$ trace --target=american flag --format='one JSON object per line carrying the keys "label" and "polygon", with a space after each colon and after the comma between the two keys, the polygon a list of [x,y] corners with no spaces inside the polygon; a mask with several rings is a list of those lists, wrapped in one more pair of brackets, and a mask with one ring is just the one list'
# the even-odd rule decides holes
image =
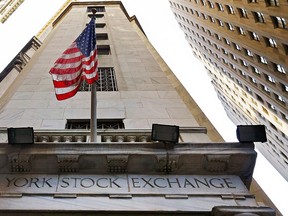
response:
{"label": "american flag", "polygon": [[80,86],[82,80],[86,80],[87,84],[91,84],[98,79],[98,70],[97,72],[98,61],[96,45],[95,22],[95,18],[92,18],[88,25],[74,42],[65,50],[60,58],[56,60],[53,67],[50,69],[50,73],[52,76],[56,97],[59,100],[64,100],[74,96],[77,92]]}

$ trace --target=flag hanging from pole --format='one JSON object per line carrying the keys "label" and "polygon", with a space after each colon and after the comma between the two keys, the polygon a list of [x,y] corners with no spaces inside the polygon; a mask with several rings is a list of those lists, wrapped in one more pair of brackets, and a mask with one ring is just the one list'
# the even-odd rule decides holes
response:
{"label": "flag hanging from pole", "polygon": [[87,26],[79,36],[63,53],[61,57],[57,59],[53,66],[50,70],[50,73],[52,76],[56,97],[59,100],[64,100],[74,96],[77,92],[80,86],[82,80],[86,80],[87,84],[91,84],[98,79],[98,69],[97,71],[98,61],[95,28],[95,18],[93,17]]}

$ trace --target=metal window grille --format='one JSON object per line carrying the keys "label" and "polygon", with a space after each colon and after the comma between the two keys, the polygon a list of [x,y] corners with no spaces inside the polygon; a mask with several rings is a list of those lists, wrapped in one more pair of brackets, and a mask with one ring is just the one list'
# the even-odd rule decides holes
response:
{"label": "metal window grille", "polygon": [[[96,82],[96,87],[97,91],[118,91],[117,83],[116,81],[115,72],[113,68],[109,67],[110,68],[98,68],[99,78]],[[87,84],[86,81],[82,81],[79,91],[91,91],[91,85]]]}
{"label": "metal window grille", "polygon": [[[97,119],[97,129],[125,129],[124,124],[122,119]],[[90,119],[68,119],[66,125],[66,129],[80,129],[89,130],[90,128]]]}

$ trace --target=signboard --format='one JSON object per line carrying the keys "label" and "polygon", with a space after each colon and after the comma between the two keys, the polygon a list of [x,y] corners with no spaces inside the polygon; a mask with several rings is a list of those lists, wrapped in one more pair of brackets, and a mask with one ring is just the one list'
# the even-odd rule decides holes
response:
{"label": "signboard", "polygon": [[3,194],[15,193],[26,194],[132,194],[161,194],[165,195],[174,194],[184,195],[211,194],[249,194],[248,190],[238,176],[224,175],[217,176],[195,175],[137,175],[133,174],[113,175],[97,175],[65,174],[54,175],[24,174],[0,174],[0,193]]}

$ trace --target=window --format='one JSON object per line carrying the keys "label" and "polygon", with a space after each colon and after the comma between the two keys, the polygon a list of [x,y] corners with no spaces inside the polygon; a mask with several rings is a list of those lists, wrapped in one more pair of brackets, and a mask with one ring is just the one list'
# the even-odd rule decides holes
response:
{"label": "window", "polygon": [[96,36],[97,40],[108,40],[108,34],[106,33],[96,33]]}
{"label": "window", "polygon": [[260,72],[258,68],[251,66],[253,72],[257,74],[260,74]]}
{"label": "window", "polygon": [[211,22],[214,23],[215,23],[215,21],[214,17],[209,17]]}
{"label": "window", "polygon": [[257,33],[253,32],[249,32],[251,37],[251,39],[258,41],[260,40],[259,35]]}
{"label": "window", "polygon": [[220,3],[216,3],[217,7],[219,11],[224,11],[224,8],[222,4]]}
{"label": "window", "polygon": [[272,83],[276,83],[274,78],[269,75],[267,75],[268,82],[269,81]]}
{"label": "window", "polygon": [[97,6],[95,7],[87,7],[87,12],[92,12],[93,8],[94,10],[95,8],[96,12],[105,12],[105,7],[103,6]]}
{"label": "window", "polygon": [[210,8],[214,8],[214,3],[210,1],[208,1],[208,4]]}
{"label": "window", "polygon": [[215,32],[215,38],[219,40],[221,40],[221,37],[217,34]]}
{"label": "window", "polygon": [[242,65],[246,67],[248,67],[248,63],[244,60],[242,60]]}
{"label": "window", "polygon": [[227,10],[229,14],[235,14],[233,7],[230,5],[226,5]]}
{"label": "window", "polygon": [[238,12],[239,12],[241,18],[248,18],[248,14],[246,9],[242,8],[238,8]]}
{"label": "window", "polygon": [[255,78],[251,77],[251,81],[255,84],[257,84],[257,82]]}
{"label": "window", "polygon": [[[96,28],[103,28],[107,25],[105,23],[96,23]],[[88,24],[87,23],[87,25],[88,25]]]}
{"label": "window", "polygon": [[230,41],[228,39],[224,38],[225,43],[228,45],[230,45]]}
{"label": "window", "polygon": [[264,18],[264,14],[260,12],[252,12],[254,16],[254,18],[256,22],[264,23],[265,22]]}
{"label": "window", "polygon": [[276,67],[278,72],[285,74],[286,74],[285,68],[281,65],[277,64]]}
{"label": "window", "polygon": [[253,57],[253,54],[250,50],[246,49],[246,52],[248,56]]}
{"label": "window", "polygon": [[232,59],[236,61],[237,61],[237,57],[233,54],[231,54]]}
{"label": "window", "polygon": [[282,103],[286,103],[285,102],[284,98],[279,95],[276,95],[278,100],[282,102]]}
{"label": "window", "polygon": [[99,55],[110,55],[110,46],[108,45],[97,45],[97,51]]}
{"label": "window", "polygon": [[[104,16],[104,14],[102,14],[96,13],[95,15],[97,20],[97,18],[100,19],[98,18],[103,18]],[[91,18],[92,18],[93,14],[88,14],[88,17]]]}
{"label": "window", "polygon": [[270,108],[274,111],[276,111],[276,107],[274,105],[270,104],[268,104]]}
{"label": "window", "polygon": [[285,19],[281,17],[277,17],[271,16],[271,18],[273,22],[275,28],[280,28],[285,29],[286,27],[286,21]]}
{"label": "window", "polygon": [[238,33],[245,36],[246,35],[246,31],[241,27],[237,27],[237,29]]}
{"label": "window", "polygon": [[268,64],[267,59],[265,57],[261,56],[259,58],[261,63],[266,64]]}
{"label": "window", "polygon": [[[98,68],[99,78],[96,82],[96,87],[97,91],[118,91],[118,87],[117,86],[115,73],[113,68]],[[87,84],[84,80],[81,84],[79,91],[91,91],[91,85]]]}
{"label": "window", "polygon": [[265,0],[267,6],[279,6],[279,0]]}
{"label": "window", "polygon": [[285,84],[280,83],[283,91],[288,92],[288,85],[283,85]]}
{"label": "window", "polygon": [[[124,129],[124,124],[122,119],[97,119],[97,129]],[[67,122],[65,128],[68,129],[90,129],[90,119],[67,119]]]}
{"label": "window", "polygon": [[237,44],[235,43],[234,45],[236,50],[237,49],[239,51],[241,51],[241,47]]}
{"label": "window", "polygon": [[267,45],[274,48],[277,48],[277,44],[275,40],[271,38],[265,38]]}
{"label": "window", "polygon": [[258,3],[258,0],[248,0],[248,3]]}
{"label": "window", "polygon": [[269,88],[267,86],[263,86],[263,89],[267,92],[271,92]]}
{"label": "window", "polygon": [[219,25],[220,26],[224,27],[224,25],[222,21],[221,20],[217,20]]}
{"label": "window", "polygon": [[227,22],[227,27],[230,31],[234,31],[234,26],[232,24],[228,23]]}

